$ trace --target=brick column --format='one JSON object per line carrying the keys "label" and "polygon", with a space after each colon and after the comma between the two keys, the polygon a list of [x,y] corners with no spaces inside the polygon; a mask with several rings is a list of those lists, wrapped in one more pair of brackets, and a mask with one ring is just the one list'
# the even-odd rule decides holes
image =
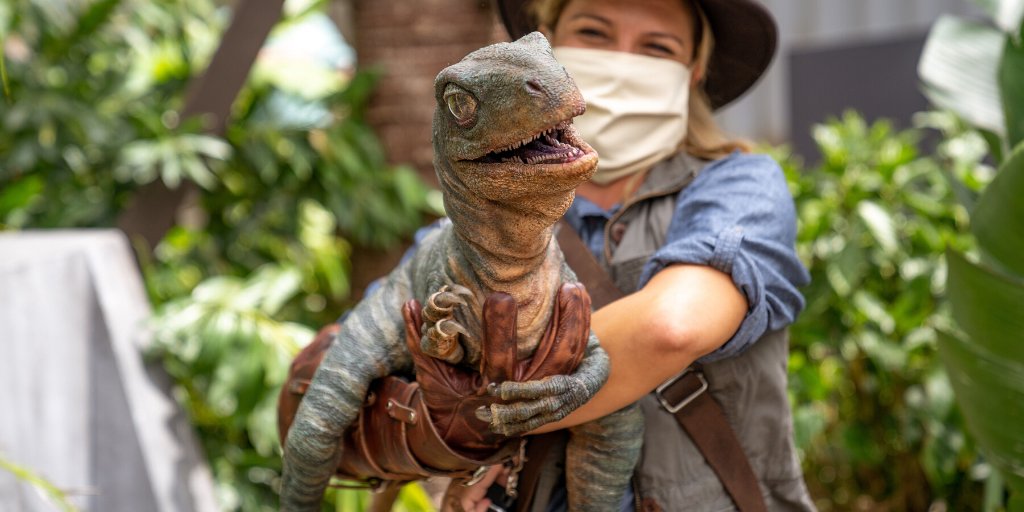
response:
{"label": "brick column", "polygon": [[391,162],[412,164],[430,183],[436,182],[432,163],[431,124],[434,107],[433,81],[439,71],[475,49],[507,38],[492,1],[487,0],[353,0],[354,42],[359,66],[363,68],[374,66],[381,68],[385,73],[378,85],[368,110],[367,119],[382,141]]}

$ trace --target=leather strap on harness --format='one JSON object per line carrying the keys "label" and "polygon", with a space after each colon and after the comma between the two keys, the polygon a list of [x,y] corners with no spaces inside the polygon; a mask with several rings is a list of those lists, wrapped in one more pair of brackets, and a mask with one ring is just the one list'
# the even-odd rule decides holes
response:
{"label": "leather strap on harness", "polygon": [[592,307],[596,310],[622,297],[622,293],[593,255],[575,231],[565,220],[561,220],[556,226],[556,238],[563,253],[567,264],[576,274],[579,281],[583,283],[590,295]]}
{"label": "leather strap on harness", "polygon": [[657,395],[664,408],[673,414],[679,424],[689,436],[710,466],[737,507],[742,512],[768,512],[756,476],[742,447],[721,406],[707,391],[708,383],[698,365],[684,371],[658,388]]}
{"label": "leather strap on harness", "polygon": [[[720,404],[707,391],[708,383],[699,365],[695,365],[657,387],[656,394],[663,407],[673,415],[707,461],[740,512],[767,512],[756,476],[742,447]],[[567,262],[590,293],[595,310],[623,296],[606,272],[573,229],[564,220],[559,223],[556,236]],[[552,444],[551,433],[531,439],[527,446],[525,467],[520,477],[521,497],[517,504],[517,511],[524,512],[530,509],[540,474],[540,462]]]}

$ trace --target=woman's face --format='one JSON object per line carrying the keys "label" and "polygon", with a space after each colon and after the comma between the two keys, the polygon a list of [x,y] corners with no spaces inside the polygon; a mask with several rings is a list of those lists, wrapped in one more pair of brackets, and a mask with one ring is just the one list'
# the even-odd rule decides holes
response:
{"label": "woman's face", "polygon": [[691,12],[684,4],[684,0],[569,0],[551,33],[547,34],[553,46],[563,46],[618,51],[674,60],[688,66],[692,63],[695,52],[694,30],[695,21]]}

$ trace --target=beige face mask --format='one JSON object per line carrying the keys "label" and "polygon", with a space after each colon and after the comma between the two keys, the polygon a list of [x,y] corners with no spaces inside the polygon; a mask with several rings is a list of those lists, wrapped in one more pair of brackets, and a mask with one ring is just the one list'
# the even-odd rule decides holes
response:
{"label": "beige face mask", "polygon": [[587,106],[586,113],[575,119],[574,123],[582,139],[589,143],[599,154],[599,164],[592,181],[603,185],[644,170],[675,152],[686,135],[689,89],[691,74],[687,67],[677,61],[623,52],[557,46],[553,51],[556,58],[566,69],[580,90]]}

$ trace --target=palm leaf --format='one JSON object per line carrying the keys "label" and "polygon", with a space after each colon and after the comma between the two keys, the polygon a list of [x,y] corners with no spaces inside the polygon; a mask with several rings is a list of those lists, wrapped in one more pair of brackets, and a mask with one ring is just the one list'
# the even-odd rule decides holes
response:
{"label": "palm leaf", "polygon": [[1000,29],[1007,33],[1012,34],[1020,30],[1022,19],[1024,16],[1024,0],[976,0],[976,3],[986,11],[993,19]]}
{"label": "palm leaf", "polygon": [[999,86],[1005,119],[1006,129],[1007,146],[1011,148],[1024,141],[1024,41],[1007,36],[998,71]]}
{"label": "palm leaf", "polygon": [[1024,492],[1024,445],[1021,441],[1021,427],[1024,423],[1024,365],[1002,359],[977,344],[950,333],[939,331],[938,336],[940,355],[948,371],[959,404],[969,428],[987,459],[1006,479],[1006,483],[1018,496]]}
{"label": "palm leaf", "polygon": [[964,336],[947,332],[939,333],[939,348],[967,423],[989,461],[1000,471],[1013,493],[1009,506],[1011,511],[1024,509],[1024,444],[1020,440],[1024,421],[1024,328],[1024,208],[1018,199],[1024,191],[1024,142],[1007,157],[996,177],[979,199],[972,216],[972,229],[978,240],[983,262],[972,262],[959,252],[947,250],[948,272],[947,290],[954,317]]}
{"label": "palm leaf", "polygon": [[1024,276],[1024,203],[1020,200],[1024,191],[1024,143],[1021,143],[1004,163],[996,176],[979,199],[972,214],[971,229],[977,238],[984,257],[994,265],[1018,276]]}
{"label": "palm leaf", "polygon": [[1001,135],[1005,133],[1004,116],[996,76],[1005,38],[1003,33],[992,27],[951,16],[943,16],[934,25],[927,39],[918,68],[919,75],[924,83],[924,92],[936,106],[953,111],[971,124]]}

